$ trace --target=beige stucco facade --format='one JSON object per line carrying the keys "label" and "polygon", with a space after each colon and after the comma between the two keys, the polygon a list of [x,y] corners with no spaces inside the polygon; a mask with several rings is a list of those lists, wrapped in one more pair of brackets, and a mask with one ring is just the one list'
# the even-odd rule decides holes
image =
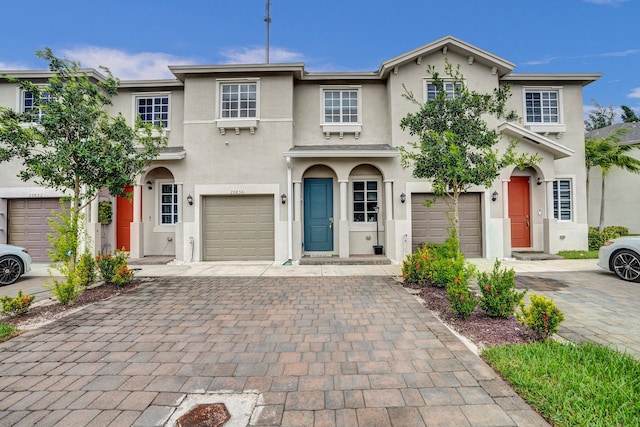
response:
{"label": "beige stucco facade", "polygon": [[[526,170],[504,169],[491,188],[471,188],[479,197],[469,209],[478,216],[478,250],[471,255],[490,258],[511,256],[513,245],[509,190],[512,177],[528,177],[527,245],[516,249],[555,252],[565,249],[585,249],[587,245],[582,87],[600,77],[595,74],[515,74],[514,64],[452,37],[446,37],[382,63],[378,71],[358,73],[309,73],[302,64],[170,66],[176,80],[124,82],[112,105],[112,113],[121,113],[133,124],[136,114],[136,96],[159,96],[168,98],[170,109],[167,129],[168,147],[133,187],[132,217],[129,232],[131,256],[168,255],[187,261],[227,259],[269,259],[278,263],[313,255],[345,256],[374,254],[374,245],[383,246],[384,254],[392,260],[402,261],[419,238],[430,239],[429,230],[417,227],[418,208],[411,200],[432,191],[429,182],[413,178],[410,168],[402,168],[398,148],[412,138],[400,129],[400,119],[417,108],[403,96],[406,87],[424,102],[428,64],[443,72],[445,61],[459,67],[470,89],[487,93],[503,84],[511,84],[509,107],[524,119],[514,123],[487,121],[502,133],[501,150],[516,139],[519,151],[539,155],[541,162]],[[0,174],[0,241],[10,241],[7,199],[60,195],[19,182],[13,169],[3,165]],[[550,91],[559,96],[558,121],[544,125],[526,122],[525,92]],[[223,88],[243,84],[255,89],[256,111],[243,118],[222,118]],[[326,92],[347,92],[357,99],[357,121],[325,123]],[[93,205],[88,224],[95,252],[118,248],[118,206],[112,225],[97,224],[97,202]],[[0,105],[20,108],[20,93],[14,84],[0,83]],[[554,209],[554,187],[560,178],[570,189],[562,220]],[[168,224],[162,224],[162,187],[172,193],[175,218]],[[247,235],[247,224],[261,224]],[[253,202],[264,207],[252,211]],[[265,199],[273,208],[264,209]]]}

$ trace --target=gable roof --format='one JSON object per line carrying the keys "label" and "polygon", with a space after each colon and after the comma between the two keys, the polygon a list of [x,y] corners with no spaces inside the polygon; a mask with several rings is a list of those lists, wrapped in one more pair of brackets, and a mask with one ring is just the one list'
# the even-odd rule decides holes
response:
{"label": "gable roof", "polygon": [[407,63],[414,61],[419,61],[424,56],[440,51],[445,55],[449,50],[468,57],[470,61],[481,63],[491,68],[495,68],[495,73],[500,77],[509,73],[515,68],[515,64],[508,61],[470,44],[449,35],[396,57],[383,62],[378,71],[379,77],[384,77],[394,69]]}
{"label": "gable roof", "polygon": [[636,122],[630,123],[618,123],[602,128],[591,131],[586,133],[585,136],[600,139],[605,138],[615,131],[621,128],[625,128],[630,130],[625,134],[620,136],[621,144],[629,145],[634,144],[640,144],[640,123]]}

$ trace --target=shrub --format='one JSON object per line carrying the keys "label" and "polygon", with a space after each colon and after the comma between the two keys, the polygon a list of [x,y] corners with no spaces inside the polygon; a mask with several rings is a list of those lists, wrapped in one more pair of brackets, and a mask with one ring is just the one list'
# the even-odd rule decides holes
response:
{"label": "shrub", "polygon": [[527,309],[521,301],[520,306],[521,312],[517,316],[519,321],[531,329],[542,339],[546,339],[558,331],[558,326],[564,319],[564,315],[555,305],[552,300],[537,294],[530,294],[531,304]]}
{"label": "shrub", "polygon": [[96,261],[94,257],[86,250],[81,256],[77,264],[75,273],[79,286],[85,288],[91,285],[95,282],[97,274],[96,273]]}
{"label": "shrub", "polygon": [[517,306],[521,303],[523,298],[527,291],[520,292],[516,291],[515,278],[515,271],[512,269],[506,269],[500,270],[501,263],[497,259],[494,264],[493,271],[489,274],[482,272],[478,278],[478,284],[481,294],[479,298],[479,306],[491,317],[495,317],[506,318],[514,314]]}
{"label": "shrub", "polygon": [[432,270],[431,274],[433,286],[442,288],[446,287],[456,279],[461,277],[465,269],[466,265],[463,255],[460,255],[456,258],[436,258],[431,266]]}
{"label": "shrub", "polygon": [[475,309],[478,303],[478,301],[469,287],[469,281],[474,275],[475,271],[472,265],[464,265],[458,276],[454,278],[451,282],[447,284],[447,298],[450,304],[450,308],[454,314],[464,319],[466,319]]}
{"label": "shrub", "polygon": [[407,257],[402,266],[402,278],[408,283],[416,284],[423,286],[432,279],[429,276],[429,266],[433,259],[433,255],[430,249],[425,245],[417,248],[415,252]]}
{"label": "shrub", "polygon": [[628,228],[623,226],[607,226],[601,231],[595,227],[590,227],[588,235],[588,247],[590,251],[595,251],[599,249],[608,240],[620,237],[628,234]]}
{"label": "shrub", "polygon": [[83,291],[84,287],[80,286],[76,277],[67,277],[60,281],[53,279],[51,284],[45,284],[45,286],[60,303],[62,305],[71,305]]}
{"label": "shrub", "polygon": [[102,279],[105,283],[120,286],[130,283],[134,276],[133,270],[128,269],[127,262],[128,254],[123,251],[116,251],[112,254],[104,254],[96,257],[96,263]]}
{"label": "shrub", "polygon": [[2,303],[2,314],[10,316],[19,316],[23,315],[27,313],[32,303],[35,299],[35,295],[23,295],[21,290],[19,290],[17,296],[14,298],[7,296],[0,298],[0,302]]}

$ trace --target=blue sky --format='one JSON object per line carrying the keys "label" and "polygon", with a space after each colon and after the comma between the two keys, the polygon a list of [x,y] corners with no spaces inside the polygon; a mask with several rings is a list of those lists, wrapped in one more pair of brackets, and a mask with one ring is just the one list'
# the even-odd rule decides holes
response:
{"label": "blue sky", "polygon": [[[384,61],[447,35],[456,37],[516,64],[515,73],[603,73],[602,77],[584,89],[585,110],[594,98],[603,106],[627,105],[640,114],[640,0],[396,0],[391,2],[379,0],[271,0],[270,62],[304,62],[308,71],[374,71]],[[266,31],[264,19],[266,0],[112,0],[105,2],[70,0],[33,0],[27,3],[3,0],[0,33],[0,69],[44,69],[47,65],[33,54],[37,50],[48,46],[58,55],[79,61],[85,67],[107,66],[121,79],[171,78],[166,65],[264,62]]]}

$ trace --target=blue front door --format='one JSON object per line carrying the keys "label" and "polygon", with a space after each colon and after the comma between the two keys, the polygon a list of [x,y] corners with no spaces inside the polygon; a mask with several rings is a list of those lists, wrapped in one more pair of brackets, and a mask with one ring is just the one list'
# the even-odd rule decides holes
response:
{"label": "blue front door", "polygon": [[333,251],[333,184],[331,178],[310,178],[304,180],[304,249],[307,251]]}

